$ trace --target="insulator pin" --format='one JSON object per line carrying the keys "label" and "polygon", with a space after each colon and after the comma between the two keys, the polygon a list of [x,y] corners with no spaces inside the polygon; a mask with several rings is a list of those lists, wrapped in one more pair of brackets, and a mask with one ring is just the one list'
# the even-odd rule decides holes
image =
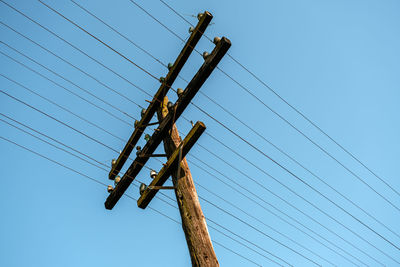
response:
{"label": "insulator pin", "polygon": [[109,185],[108,184],[107,191],[109,193],[113,192],[114,189],[113,186]]}
{"label": "insulator pin", "polygon": [[184,90],[182,88],[178,88],[177,91],[177,96],[179,97],[183,94]]}
{"label": "insulator pin", "polygon": [[219,37],[214,37],[213,42],[214,44],[218,44],[216,43],[220,42],[221,38]]}
{"label": "insulator pin", "polygon": [[141,196],[147,188],[147,186],[143,183],[142,182],[139,188],[139,192]]}
{"label": "insulator pin", "polygon": [[158,174],[155,170],[151,170],[150,173],[150,177],[153,179],[155,179]]}

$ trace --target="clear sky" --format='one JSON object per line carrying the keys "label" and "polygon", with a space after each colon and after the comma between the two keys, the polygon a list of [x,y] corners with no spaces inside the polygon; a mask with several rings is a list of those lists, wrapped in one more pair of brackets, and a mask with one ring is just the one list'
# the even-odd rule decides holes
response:
{"label": "clear sky", "polygon": [[[400,83],[400,3],[394,0],[278,1],[165,1],[194,25],[197,13],[207,10],[215,17],[206,32],[208,37],[227,36],[232,42],[230,54],[351,153],[391,187],[386,185],[227,56],[218,66],[240,83],[242,88],[218,70],[214,71],[193,101],[257,148],[253,148],[191,105],[183,112],[186,119],[205,122],[207,130],[187,156],[219,262],[223,266],[288,266],[338,265],[399,266],[400,216],[399,143]],[[140,117],[140,108],[131,101],[145,107],[160,83],[36,1],[6,1],[6,2],[66,40],[115,72],[113,73],[1,2],[0,7],[1,64],[0,125],[1,136],[106,184],[112,184],[107,178],[108,172],[96,167],[106,163],[106,170],[133,131],[134,118]],[[112,211],[105,210],[106,187],[1,139],[0,250],[0,266],[190,266],[190,259],[175,202],[173,191],[163,191],[166,196],[154,199],[147,210],[139,209],[131,198],[123,197]],[[108,1],[75,1],[164,63],[173,62],[184,44],[182,40],[188,38],[189,25],[158,0],[136,1],[148,12],[167,26],[173,34],[128,0]],[[44,1],[157,77],[166,76],[166,68],[70,1]],[[96,159],[94,166],[55,148],[9,125],[5,121],[32,132],[8,118],[24,124]],[[189,81],[204,61],[197,53],[193,53],[180,74]],[[114,149],[109,149],[9,97],[5,93],[17,98]],[[94,80],[15,32],[10,27],[99,80]],[[271,157],[322,194],[325,198],[261,154]],[[197,46],[198,52],[211,51],[214,45],[203,37]],[[217,102],[254,130],[250,130],[210,101],[205,96]],[[184,135],[190,130],[191,124],[180,117],[176,125]],[[135,181],[126,192],[133,198],[139,198],[138,185]],[[83,120],[30,92],[26,88],[79,115]],[[143,169],[136,179],[149,183],[149,170]],[[309,138],[311,142],[273,113],[271,108]],[[161,162],[151,159],[147,165],[156,170],[162,169]],[[266,141],[271,142],[307,169],[302,168]],[[110,91],[98,81],[127,96],[128,100]],[[186,82],[178,78],[173,87],[185,87]],[[345,167],[328,156],[312,142],[316,143]],[[176,95],[171,91],[168,96],[175,102]],[[148,95],[134,87],[132,83],[144,89]],[[243,87],[260,99],[252,97]],[[145,145],[143,137],[138,144]]]}

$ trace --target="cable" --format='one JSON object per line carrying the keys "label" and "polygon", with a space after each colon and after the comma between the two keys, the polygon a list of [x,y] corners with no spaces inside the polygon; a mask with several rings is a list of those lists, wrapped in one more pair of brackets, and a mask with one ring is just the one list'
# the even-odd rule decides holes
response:
{"label": "cable", "polygon": [[[293,110],[307,121],[312,125],[319,131],[333,142],[360,164],[364,167],[372,174],[399,196],[400,196],[400,193],[381,177],[378,175],[362,162],[357,157],[344,147],[321,128],[298,109],[291,104],[279,94],[271,87],[265,82],[246,67],[236,59],[228,52],[227,55],[230,58],[243,69],[247,72],[252,76],[266,88],[276,96]],[[162,0],[158,0],[162,3],[182,19],[190,25],[193,26],[193,25],[173,8],[164,1]],[[203,34],[209,41],[214,42],[207,35],[203,33]]]}
{"label": "cable", "polygon": [[[96,167],[101,169],[106,172],[108,172],[108,166],[103,163],[100,162],[84,153],[81,152],[63,143],[40,132],[29,127],[28,128],[62,145],[66,147],[67,147],[75,152],[80,154],[96,162],[101,165],[105,166],[107,168],[101,167],[86,160],[70,152],[47,141],[28,132],[20,128],[5,121],[0,118],[0,121],[2,121],[7,124],[33,137],[54,147],[65,152],[86,162]],[[25,125],[5,115],[1,114],[3,116],[9,118],[9,119],[22,125]],[[161,199],[161,200],[175,208],[177,208],[176,207]],[[139,180],[135,180],[135,182],[140,183],[144,183]],[[167,196],[161,192],[159,193],[165,196]],[[237,235],[239,237],[247,241],[247,240]],[[258,246],[256,244],[252,243],[256,246]],[[218,225],[215,221],[214,223]],[[222,231],[221,233],[225,235]],[[218,231],[218,230],[214,228],[214,229]],[[228,238],[229,236],[226,235]],[[253,250],[256,252],[258,251]],[[270,255],[274,256],[273,254]]]}
{"label": "cable", "polygon": [[[400,251],[400,248],[392,242],[377,232],[369,226],[337,204],[331,200],[319,191],[310,185],[298,176],[288,169],[272,158],[255,146],[235,132],[229,128],[213,117],[208,113],[195,104],[191,103],[209,117],[229,131],[231,133],[249,145],[258,152],[265,157],[276,164],[282,169],[295,178],[327,200],[334,205],[347,214],[374,233],[396,249]],[[400,264],[400,262],[395,260],[387,254],[380,250],[383,253],[395,261]],[[274,178],[273,179],[281,184],[278,179]],[[322,212],[328,214],[317,207],[313,204],[317,208]],[[333,219],[338,222],[338,221],[329,215],[329,217]],[[347,227],[350,231],[354,232]],[[374,247],[379,250],[375,245]],[[312,204],[311,202],[307,201],[307,202]]]}
{"label": "cable", "polygon": [[106,113],[122,122],[130,126],[132,125],[128,122],[116,116],[110,112],[99,106],[90,101],[74,92],[51,79],[35,70],[29,67],[25,64],[4,53],[0,51],[1,54],[15,62],[20,65],[33,72],[38,75],[54,84],[70,93],[75,96]]}
{"label": "cable", "polygon": [[107,130],[96,124],[84,118],[68,109],[45,97],[29,88],[10,78],[2,74],[0,74],[1,76],[10,81],[16,84],[24,89],[41,98],[52,104],[69,113],[91,125],[112,136],[121,141],[125,142],[125,140],[113,134]]}
{"label": "cable", "polygon": [[[400,236],[383,223],[362,208],[337,190],[324,181],[321,177],[318,176],[277,146],[269,140],[256,131],[255,130],[217,102],[205,94],[200,91],[198,92],[223,110],[257,135],[276,149],[282,153],[302,168],[308,172],[338,194],[344,198],[356,207],[362,211],[368,216],[395,235],[400,238]],[[69,0],[87,13],[101,22],[116,33],[137,47],[142,51],[151,57],[163,66],[167,66],[143,48],[139,47],[130,39],[106,23],[98,17],[77,3],[73,0]],[[170,9],[184,20],[190,24],[187,20],[166,3],[161,0],[160,1]],[[154,19],[156,19],[146,11],[138,5],[136,5]],[[209,37],[202,33],[206,38],[212,41]],[[167,28],[167,27],[157,20],[162,25]],[[182,79],[186,81],[183,77]],[[135,5],[137,4],[133,2]]]}
{"label": "cable", "polygon": [[[400,209],[396,206],[389,200],[364,181],[360,177],[339,161],[328,152],[315,142],[307,136],[301,131],[282,116],[263,102],[248,89],[242,85],[232,77],[222,70],[217,66],[217,70],[218,69],[229,78],[237,84],[243,89],[255,98],[262,104],[281,119],[311,142],[315,145],[344,168],[365,185],[377,194],[387,202],[399,211]],[[395,245],[390,241],[378,233],[358,219],[355,219],[368,228],[394,247],[400,251],[400,248]],[[154,19],[164,27],[168,28],[158,20],[151,16]],[[273,160],[274,163],[281,167],[284,167],[277,162]],[[255,146],[250,144],[248,141],[246,143],[255,149]],[[233,131],[226,127],[225,128],[230,130],[233,134]],[[139,5],[135,3],[136,7]],[[352,214],[351,217],[355,218]],[[243,142],[245,140],[241,138]],[[182,40],[179,36],[178,38]],[[207,115],[204,111],[203,113]],[[133,2],[132,0],[129,1]]]}
{"label": "cable", "polygon": [[[22,53],[17,50],[13,49],[15,51],[26,58],[44,68],[58,77],[70,83],[82,91],[83,91],[88,94],[102,102],[118,111],[127,116],[135,120],[135,118],[122,110],[114,105],[104,100],[92,93],[88,90],[85,89],[68,79],[58,73],[55,72],[50,69],[37,61]],[[1,51],[2,54],[23,66],[33,71],[31,68],[29,68],[25,65],[4,53],[2,52]],[[118,117],[109,112],[105,112],[114,117],[128,125],[131,126],[131,123],[130,123]],[[2,43],[6,45],[4,42],[0,41],[0,43]],[[40,76],[45,77],[47,76],[41,75],[39,74]],[[36,73],[38,74],[38,72],[34,72]],[[49,79],[47,78],[47,80],[51,80]]]}
{"label": "cable", "polygon": [[[102,63],[92,57],[76,46],[71,43],[52,31],[25,14],[2,0],[0,0],[2,2],[13,10],[32,22],[43,29],[51,34],[60,40],[64,42],[87,57],[94,61],[114,74],[128,83],[141,91],[151,97],[152,97],[152,95],[146,92],[146,91],[132,83],[127,79],[116,72]],[[5,25],[4,23],[1,24]]]}
{"label": "cable", "polygon": [[[105,164],[100,163],[103,165]],[[105,166],[107,166],[106,164]],[[3,114],[3,116],[4,116],[4,115]],[[8,118],[9,118],[9,117],[8,116]],[[54,140],[54,139],[53,138],[53,140]],[[69,146],[69,148],[70,148],[70,147]]]}
{"label": "cable", "polygon": [[[43,158],[48,160],[60,166],[69,170],[86,178],[103,186],[107,186],[106,184],[81,172],[76,170],[61,163],[57,161],[43,155],[26,147],[15,142],[2,136],[0,136],[1,139],[15,145],[36,155]],[[224,246],[220,243],[215,241],[216,240],[212,240],[214,243],[219,245],[231,252],[256,265],[261,266],[260,264],[256,263],[250,259]],[[177,224],[181,224],[180,223],[171,217],[151,207],[147,207],[150,209],[177,223]],[[124,195],[129,198],[135,201],[138,201],[135,198],[125,193]]]}
{"label": "cable", "polygon": [[41,0],[37,0],[43,5],[46,6],[46,7],[54,12],[77,27],[84,32],[89,35],[96,40],[101,43],[108,48],[116,53],[135,66],[141,70],[146,73],[150,76],[157,80],[160,80],[155,76],[153,75],[148,71],[131,60],[125,56],[121,53],[116,50],[100,39],[89,32],[71,20],[66,17],[65,16],[42,1]]}
{"label": "cable", "polygon": [[[0,23],[7,27],[11,30],[38,46],[49,53],[66,63],[97,82],[106,88],[122,97],[137,106],[142,108],[142,106],[132,100],[123,94],[105,84],[93,76],[74,65],[69,61],[63,58],[34,41],[30,38],[23,34],[17,31],[8,25],[7,25],[0,21]],[[3,42],[6,46],[20,54],[22,54],[22,53],[11,46],[10,45]]]}
{"label": "cable", "polygon": [[[194,158],[202,163],[210,169],[218,173],[222,176],[226,178],[229,182],[234,184],[241,188],[251,195],[252,195],[264,203],[270,206],[279,212],[283,214],[294,221],[326,241],[339,249],[351,257],[352,257],[364,265],[366,264],[356,257],[350,254],[346,251],[339,247],[309,228],[299,221],[291,216],[285,213],[260,197],[231,179],[203,161],[199,160],[196,156],[190,155]],[[382,266],[386,266],[385,265],[365,252],[354,245],[322,224],[318,221],[287,201],[287,200],[279,196],[271,190],[266,190],[276,197],[305,216],[325,229],[351,246]],[[242,195],[256,204],[275,215],[274,213],[269,210],[264,206],[253,199],[247,196],[243,193],[228,183],[224,181],[219,178],[214,174],[208,171],[196,163],[192,161],[188,160],[190,163],[208,174],[216,179],[236,192]],[[358,265],[353,262],[346,258],[348,260],[354,264]]]}
{"label": "cable", "polygon": [[[349,259],[326,245],[303,230],[286,220],[252,198],[243,193],[231,185],[225,182],[192,161],[189,160],[187,161],[203,171],[220,181],[222,183],[241,195],[259,206],[281,220],[295,228],[297,230],[308,236],[320,244],[356,266],[360,266]],[[241,185],[235,182],[233,183],[244,190],[248,193],[255,196],[268,205],[272,207],[276,210],[299,224],[311,232],[332,245],[333,246],[359,261],[360,262],[365,265],[362,261],[341,248],[322,236],[300,222],[289,215],[288,215],[269,203],[257,196],[249,190],[245,188]],[[248,216],[263,224],[265,224],[264,222],[240,208],[234,205],[234,204],[214,193],[205,187],[198,183],[194,183],[198,186],[209,193],[218,198],[222,201],[246,214]],[[226,175],[225,178],[229,179]],[[325,259],[324,260],[331,263]]]}

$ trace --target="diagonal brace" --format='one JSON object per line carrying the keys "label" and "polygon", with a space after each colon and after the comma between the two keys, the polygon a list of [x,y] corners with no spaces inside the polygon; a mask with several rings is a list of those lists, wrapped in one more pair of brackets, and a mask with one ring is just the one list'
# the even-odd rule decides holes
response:
{"label": "diagonal brace", "polygon": [[[145,209],[150,202],[154,197],[158,191],[159,187],[163,185],[171,174],[171,172],[176,171],[177,167],[180,162],[179,159],[183,160],[181,159],[188,153],[191,148],[196,142],[206,128],[202,122],[197,122],[185,138],[179,147],[174,151],[164,167],[160,171],[147,188],[143,193],[137,202],[138,207]],[[180,150],[182,151],[180,156]]]}
{"label": "diagonal brace", "polygon": [[[203,64],[187,86],[180,98],[178,99],[173,108],[173,112],[170,112],[161,122],[158,128],[153,134],[142,150],[142,154],[152,154],[156,149],[171,128],[173,124],[180,116],[209,76],[226,53],[231,45],[231,43],[228,38],[222,37],[219,41],[210,55],[205,60]],[[130,166],[112,193],[108,197],[105,203],[106,209],[112,209],[124,193],[148,160],[148,157],[140,157],[140,154]]]}

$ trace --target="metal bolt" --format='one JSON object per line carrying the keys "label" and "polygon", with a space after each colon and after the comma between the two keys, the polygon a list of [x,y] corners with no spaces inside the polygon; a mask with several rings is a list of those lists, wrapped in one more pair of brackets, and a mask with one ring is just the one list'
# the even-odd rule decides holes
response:
{"label": "metal bolt", "polygon": [[139,192],[141,196],[147,188],[147,186],[143,183],[142,182],[139,188]]}
{"label": "metal bolt", "polygon": [[143,108],[141,111],[141,117],[143,117],[145,115],[146,111],[147,110]]}
{"label": "metal bolt", "polygon": [[184,90],[182,88],[178,88],[177,91],[177,96],[179,97],[183,94]]}
{"label": "metal bolt", "polygon": [[136,148],[137,150],[136,155],[139,156],[142,151],[141,148],[141,146],[137,146]]}
{"label": "metal bolt", "polygon": [[111,164],[112,168],[116,163],[116,159],[112,159]]}
{"label": "metal bolt", "polygon": [[194,27],[191,26],[191,28],[190,26],[188,32],[191,33],[194,31]]}
{"label": "metal bolt", "polygon": [[197,17],[199,21],[201,19],[204,14],[202,13],[198,13]]}
{"label": "metal bolt", "polygon": [[120,182],[121,178],[120,176],[117,176],[114,181],[114,184],[116,187],[119,182]]}
{"label": "metal bolt", "polygon": [[[136,120],[135,119],[134,126],[136,129],[137,127],[139,123],[139,122],[140,121]],[[143,115],[142,114],[142,116],[143,116]]]}
{"label": "metal bolt", "polygon": [[167,104],[167,108],[170,109],[172,109],[174,105],[170,100]]}
{"label": "metal bolt", "polygon": [[209,53],[207,52],[203,52],[203,55],[202,53],[204,60],[206,60],[209,55]]}
{"label": "metal bolt", "polygon": [[216,43],[220,42],[221,38],[219,37],[214,37],[213,42],[214,44],[218,44]]}
{"label": "metal bolt", "polygon": [[173,67],[173,63],[168,63],[168,70],[169,70]]}
{"label": "metal bolt", "polygon": [[113,192],[114,189],[113,186],[109,185],[108,184],[107,191],[109,193]]}
{"label": "metal bolt", "polygon": [[150,177],[153,179],[155,179],[158,174],[155,170],[151,170],[150,173]]}

